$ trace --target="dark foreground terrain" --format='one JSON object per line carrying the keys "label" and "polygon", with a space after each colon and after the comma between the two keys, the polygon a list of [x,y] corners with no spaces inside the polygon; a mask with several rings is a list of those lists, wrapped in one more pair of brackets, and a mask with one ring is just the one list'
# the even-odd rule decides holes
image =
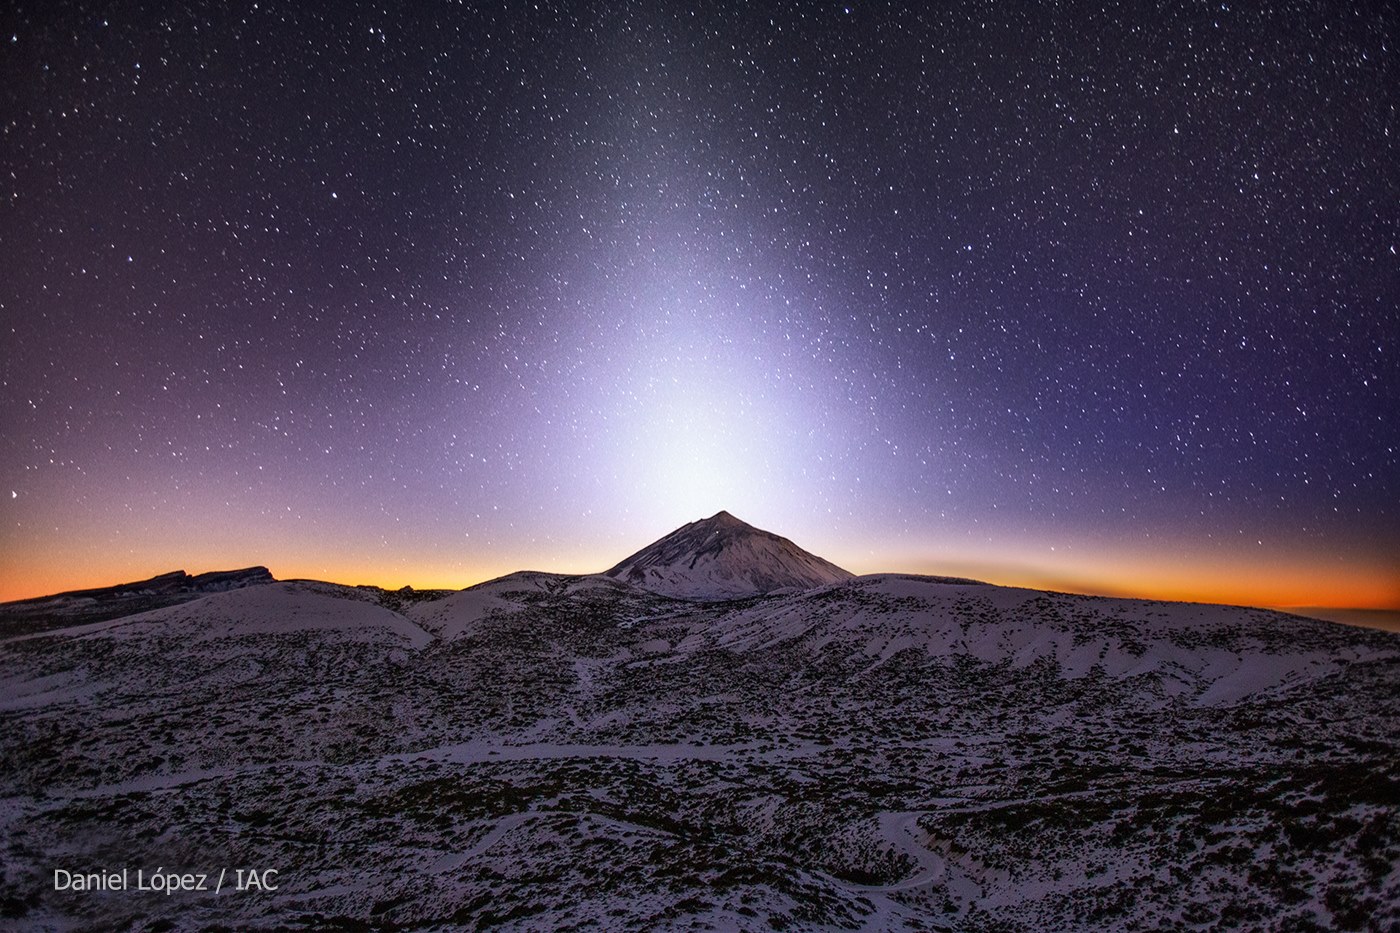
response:
{"label": "dark foreground terrain", "polygon": [[[307,582],[260,582],[98,622],[59,606],[8,623],[0,651],[0,926],[28,929],[329,929],[856,929],[952,930],[1226,928],[1395,930],[1400,915],[1400,637],[1249,609],[1092,598],[894,575],[866,577],[811,590],[708,603],[668,598],[606,578],[520,573],[459,593],[390,592]],[[129,870],[226,874],[220,892],[54,891],[54,873]],[[250,869],[272,889],[235,890]]]}

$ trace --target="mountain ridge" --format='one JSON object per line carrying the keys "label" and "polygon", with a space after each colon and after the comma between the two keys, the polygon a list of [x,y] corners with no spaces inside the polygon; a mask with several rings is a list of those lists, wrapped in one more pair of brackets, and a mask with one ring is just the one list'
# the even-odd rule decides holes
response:
{"label": "mountain ridge", "polygon": [[0,603],[0,637],[53,628],[99,622],[175,605],[217,593],[277,582],[269,569],[261,565],[232,570],[221,570],[192,575],[183,570],[173,571],[142,580],[126,582],[104,587],[86,588],[8,602]]}

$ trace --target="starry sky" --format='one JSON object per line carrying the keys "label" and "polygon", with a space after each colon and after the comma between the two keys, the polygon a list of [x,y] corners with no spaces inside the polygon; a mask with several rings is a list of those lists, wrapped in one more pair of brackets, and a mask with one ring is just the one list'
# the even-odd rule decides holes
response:
{"label": "starry sky", "polygon": [[12,2],[0,16],[3,173],[0,177],[0,598],[11,599],[163,573],[266,564],[280,577],[454,588],[517,569],[598,571],[682,523],[726,509],[855,571],[935,572],[1082,591],[1269,605],[1400,606],[1400,347],[1400,173],[1396,7],[1321,3],[1021,4],[732,3],[300,3],[80,4]]}

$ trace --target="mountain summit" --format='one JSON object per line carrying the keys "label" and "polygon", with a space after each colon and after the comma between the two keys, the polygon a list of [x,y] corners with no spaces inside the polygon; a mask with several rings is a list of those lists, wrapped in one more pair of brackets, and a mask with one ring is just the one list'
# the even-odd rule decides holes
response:
{"label": "mountain summit", "polygon": [[664,595],[704,599],[725,599],[755,595],[785,588],[807,589],[851,579],[854,575],[798,547],[790,540],[749,525],[723,510],[713,516],[685,525],[620,562],[603,575]]}

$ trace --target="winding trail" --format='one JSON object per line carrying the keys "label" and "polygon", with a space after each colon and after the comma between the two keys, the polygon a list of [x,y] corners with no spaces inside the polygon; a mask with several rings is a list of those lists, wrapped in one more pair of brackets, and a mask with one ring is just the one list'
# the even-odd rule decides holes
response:
{"label": "winding trail", "polygon": [[526,823],[537,819],[564,816],[574,817],[582,821],[611,826],[627,831],[659,835],[669,835],[666,831],[584,811],[543,810],[519,812],[505,816],[475,844],[463,852],[446,854],[433,863],[431,870],[441,873],[451,871],[480,856],[511,832]]}
{"label": "winding trail", "polygon": [[323,770],[352,773],[358,770],[367,772],[397,766],[412,766],[427,762],[439,764],[469,764],[520,761],[582,759],[592,758],[654,761],[664,763],[683,761],[745,761],[756,754],[771,762],[811,757],[821,753],[824,747],[809,743],[775,747],[756,741],[727,745],[698,745],[683,743],[662,743],[646,745],[597,745],[545,743],[497,744],[489,740],[476,740],[388,754],[362,761],[340,764],[317,760],[292,759],[229,765],[183,771],[140,775],[126,780],[87,788],[57,786],[48,789],[49,799],[89,798],[164,791],[212,780],[234,780],[276,769]]}
{"label": "winding trail", "polygon": [[459,853],[447,853],[432,864],[431,870],[438,872],[446,872],[455,870],[465,863],[480,856],[493,845],[514,829],[532,819],[550,814],[530,811],[506,815],[474,845],[466,851]]}
{"label": "winding trail", "polygon": [[887,893],[923,887],[945,876],[947,872],[947,864],[943,857],[925,847],[919,840],[924,834],[918,826],[918,819],[925,814],[921,811],[888,811],[880,814],[878,822],[880,833],[890,844],[913,859],[918,867],[914,874],[900,881],[889,884],[872,885],[849,882],[823,872],[819,873],[829,881],[849,891],[869,893]]}

